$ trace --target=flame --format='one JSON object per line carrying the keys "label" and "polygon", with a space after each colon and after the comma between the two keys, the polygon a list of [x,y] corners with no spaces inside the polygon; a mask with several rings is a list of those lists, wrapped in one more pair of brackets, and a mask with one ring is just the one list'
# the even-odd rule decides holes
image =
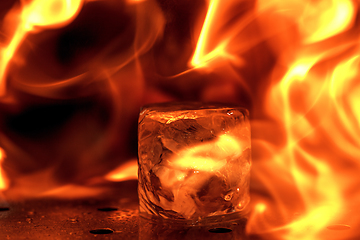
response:
{"label": "flame", "polygon": [[[141,104],[169,100],[227,101],[246,105],[252,114],[252,145],[253,165],[251,190],[253,207],[247,226],[247,233],[270,239],[332,239],[333,230],[356,228],[360,221],[352,210],[359,208],[358,180],[360,149],[360,122],[359,45],[358,0],[294,0],[222,1],[218,0],[200,1],[203,5],[189,6],[195,1],[147,1],[137,0],[115,1],[90,1],[92,4],[118,5],[125,16],[122,20],[130,24],[121,27],[130,32],[130,37],[123,35],[115,40],[123,42],[126,54],[115,54],[118,45],[104,41],[95,41],[94,45],[109,44],[85,69],[81,74],[52,82],[13,85],[31,96],[13,95],[20,102],[16,108],[0,105],[1,116],[0,161],[3,168],[5,150],[11,166],[21,168],[23,164],[30,168],[10,178],[14,191],[25,196],[67,196],[100,194],[101,190],[92,192],[93,185],[81,186],[89,178],[97,183],[107,181],[124,181],[136,178],[136,162],[123,163],[133,152],[127,148],[135,135],[131,130]],[[11,80],[15,71],[9,67],[13,61],[25,66],[28,60],[20,47],[29,36],[47,28],[60,28],[75,20],[84,2],[79,0],[23,1],[21,7],[10,10],[5,19],[3,32],[7,39],[0,48],[0,97],[6,94],[6,83]],[[86,116],[87,106],[65,123],[59,131],[67,134],[54,133],[45,140],[36,141],[10,124],[13,116],[51,98],[61,98],[59,90],[66,85],[72,93],[74,82],[85,92],[87,97],[75,100],[82,102],[94,96],[93,102],[100,102],[95,111]],[[171,161],[177,168],[211,171],[221,168],[228,158],[241,152],[243,146],[231,136],[225,135],[216,141],[199,145],[185,151]],[[39,146],[52,137],[57,140],[59,135],[65,143],[53,148],[55,153],[65,152],[79,160],[78,162],[54,161],[51,171],[40,171],[44,163],[33,159],[47,151]],[[65,166],[71,166],[79,184],[66,182],[60,186],[53,177]],[[112,159],[112,154],[121,156],[114,157],[119,166],[109,173],[108,159]],[[6,192],[9,188],[1,168],[0,189]],[[85,54],[81,59],[70,63],[82,68],[89,55]],[[350,231],[348,240],[358,236]],[[44,79],[54,79],[43,71]],[[178,173],[173,181],[184,177]],[[47,88],[47,94],[41,93],[41,88]],[[37,186],[39,182],[45,182],[44,186]],[[83,149],[79,147],[84,138]],[[177,11],[187,12],[180,15]],[[100,175],[101,180],[93,177]]]}
{"label": "flame", "polygon": [[172,165],[177,169],[191,169],[205,171],[215,171],[221,169],[226,163],[228,158],[234,158],[242,153],[240,145],[236,139],[230,136],[226,135],[222,135],[214,142],[206,143],[198,145],[188,149],[183,150],[176,159],[171,160]]}
{"label": "flame", "polygon": [[[0,98],[1,129],[0,142],[10,157],[9,165],[12,187],[5,192],[8,199],[16,199],[46,196],[57,197],[80,197],[97,195],[105,186],[98,187],[91,184],[109,184],[114,181],[118,182],[137,178],[137,165],[134,161],[129,165],[122,165],[127,151],[128,139],[121,139],[122,132],[128,132],[129,115],[137,115],[144,83],[139,60],[140,56],[149,51],[162,33],[164,20],[161,10],[155,1],[130,1],[34,0],[24,1],[18,8],[16,4],[5,16],[4,34],[9,39],[0,50],[2,74],[0,80],[1,97],[8,93],[7,99],[14,100],[12,106],[5,98]],[[80,60],[81,64],[76,62],[66,66],[57,55],[69,54],[68,44],[73,45],[80,38],[90,45],[103,37],[92,35],[93,27],[83,37],[83,31],[77,34],[79,21],[81,26],[84,16],[92,21],[112,37],[107,46],[101,46],[94,51],[96,56]],[[60,120],[59,131],[52,128],[52,119],[46,120],[51,113],[41,116],[43,111],[33,114],[33,102],[27,98],[38,98],[42,105],[48,106],[49,101],[61,106],[57,116]],[[82,112],[88,114],[87,110],[93,111],[95,105],[100,108],[98,113],[93,112],[80,129],[76,127],[83,116]],[[65,48],[59,51],[57,47],[61,46],[61,38],[69,33],[73,34],[73,28],[77,28],[75,37],[65,41]],[[51,128],[46,131],[49,139],[45,140],[37,133],[43,126]],[[20,130],[23,126],[35,134],[27,138]],[[106,155],[111,152],[118,152],[116,163],[109,164],[114,158]],[[89,106],[85,111],[82,106],[73,111],[79,100]],[[34,137],[48,147],[40,149],[37,141],[26,141]],[[112,27],[113,21],[120,22],[118,31],[114,34]],[[108,28],[103,28],[103,19],[112,21]],[[12,128],[12,118],[15,118],[22,123]],[[34,49],[42,49],[44,55],[40,57]],[[45,159],[53,159],[51,163],[38,164]],[[88,167],[89,163],[100,165],[105,162],[101,167]],[[105,9],[113,13],[108,19],[108,13],[100,12]],[[102,103],[97,102],[89,99],[100,97]],[[55,156],[47,150],[51,148],[55,149]],[[89,9],[99,9],[89,15]],[[73,56],[78,57],[78,45]],[[80,64],[81,72],[68,70],[78,69]],[[42,64],[32,64],[40,59]],[[134,81],[122,81],[118,79],[131,79]],[[68,168],[68,173],[58,173]],[[35,122],[26,118],[35,117]],[[47,183],[37,184],[45,179]],[[71,161],[74,156],[79,161]],[[53,42],[54,36],[59,38]],[[44,124],[36,125],[44,120]],[[19,130],[19,135],[13,133]],[[5,86],[8,81],[12,84]],[[86,10],[79,13],[86,6]],[[81,168],[87,170],[77,171]],[[94,22],[99,17],[99,22]]]}
{"label": "flame", "polygon": [[5,177],[2,169],[2,165],[5,158],[5,153],[3,149],[1,147],[0,149],[0,191],[2,191],[6,189],[7,189],[8,186],[6,177]]}
{"label": "flame", "polygon": [[80,9],[83,0],[56,0],[48,1],[40,0],[36,0],[27,5],[26,4],[22,12],[21,17],[22,27],[27,31],[34,31],[38,27],[44,27],[44,26],[53,28],[56,27],[60,27],[66,25],[75,18]]}
{"label": "flame", "polygon": [[257,7],[259,12],[268,11],[270,10],[287,17],[291,19],[296,23],[303,38],[304,43],[308,44],[320,41],[336,35],[350,28],[353,23],[355,15],[355,6],[354,1],[348,0],[330,0],[308,1],[292,0],[294,1],[279,1],[275,0],[271,1],[262,0],[257,2]]}
{"label": "flame", "polygon": [[[337,65],[333,72],[330,82],[329,91],[329,95],[340,119],[346,131],[342,132],[332,124],[327,127],[333,127],[335,134],[339,139],[339,141],[346,145],[350,152],[356,156],[359,154],[358,146],[355,143],[360,143],[360,137],[354,129],[359,129],[360,124],[359,98],[360,85],[355,81],[359,75],[358,65],[360,64],[359,55],[355,55]],[[347,140],[344,134],[345,133],[351,136],[351,140]]]}
{"label": "flame", "polygon": [[[332,1],[313,1],[305,8],[305,13],[302,17],[300,26],[303,32],[307,33],[308,36],[305,40],[306,43],[310,43],[323,40],[330,37],[340,33],[351,27],[355,14],[353,1],[346,1],[334,0]],[[315,29],[309,29],[309,26],[315,26]],[[322,11],[322,14],[317,14]]]}
{"label": "flame", "polygon": [[219,55],[223,52],[222,46],[218,46],[218,48],[213,50],[209,53],[205,53],[206,40],[209,38],[209,34],[210,28],[213,24],[215,12],[217,8],[220,1],[218,0],[212,0],[214,1],[210,1],[207,14],[204,22],[203,27],[198,40],[196,49],[195,50],[193,57],[191,61],[191,65],[195,67],[199,67],[204,66],[206,62]]}
{"label": "flame", "polygon": [[[321,232],[335,219],[340,218],[344,204],[344,187],[341,183],[342,176],[337,173],[335,166],[337,159],[333,154],[316,151],[317,147],[322,148],[334,140],[336,146],[347,146],[346,141],[341,135],[353,135],[355,141],[349,143],[349,148],[345,149],[350,151],[344,154],[358,154],[358,150],[352,151],[359,148],[358,126],[354,125],[359,120],[351,121],[347,120],[351,115],[358,119],[358,111],[356,107],[345,107],[342,103],[344,99],[351,91],[340,91],[345,85],[357,75],[358,58],[357,54],[335,64],[334,68],[321,68],[319,63],[326,61],[334,56],[339,56],[338,48],[342,48],[341,44],[332,46],[328,48],[319,48],[308,51],[307,44],[329,38],[345,30],[353,19],[354,6],[349,2],[344,1],[340,2],[329,1],[326,3],[332,2],[332,8],[317,16],[310,21],[315,22],[317,27],[313,29],[307,29],[308,33],[304,34],[304,44],[298,48],[294,63],[288,63],[288,69],[280,81],[271,87],[267,100],[266,108],[271,116],[284,127],[286,142],[283,147],[272,153],[273,163],[285,174],[290,173],[291,179],[286,180],[299,192],[303,206],[302,214],[283,226],[270,225],[267,231],[278,232],[278,239],[322,239]],[[268,187],[274,198],[279,200],[278,204],[287,219],[291,216],[291,207],[285,203],[282,195],[286,194],[275,187]],[[261,211],[256,210],[252,217],[248,226],[248,232],[265,231],[255,226],[262,221]],[[264,202],[256,204],[255,210],[260,208],[265,215],[269,206],[263,208]],[[359,97],[351,94],[350,106],[359,101]],[[302,15],[298,20],[300,31],[306,18]],[[354,81],[352,86],[357,94],[358,86]],[[342,120],[333,122],[339,115]],[[323,0],[313,4],[324,4]],[[330,153],[336,149],[329,149]],[[346,108],[351,111],[344,112]],[[278,185],[278,180],[273,182]],[[344,19],[344,11],[347,12]],[[350,43],[345,41],[345,45]],[[340,99],[340,104],[336,101]]]}
{"label": "flame", "polygon": [[136,159],[127,162],[121,165],[109,173],[105,176],[105,179],[111,181],[118,181],[135,180],[137,179],[137,175],[138,169],[137,161]]}
{"label": "flame", "polygon": [[[34,0],[29,3],[24,2],[20,14],[16,13],[17,23],[16,29],[9,43],[0,49],[0,57],[1,61],[0,70],[0,96],[5,95],[6,81],[6,71],[9,63],[18,48],[28,34],[32,32],[36,32],[44,28],[57,28],[66,25],[74,19],[79,11],[83,0]],[[12,11],[8,14],[14,14]]]}
{"label": "flame", "polygon": [[[317,1],[261,1],[256,2],[254,12],[248,11],[247,17],[241,16],[231,21],[246,23],[256,22],[262,26],[258,41],[267,40],[278,57],[270,76],[270,83],[263,101],[256,106],[264,109],[271,122],[266,125],[261,121],[253,120],[253,131],[258,132],[258,138],[253,138],[254,151],[265,152],[254,159],[252,180],[264,187],[269,194],[269,199],[257,195],[253,196],[253,210],[247,228],[248,234],[270,234],[275,239],[325,239],[324,230],[332,224],[343,224],[343,209],[347,204],[345,192],[350,183],[344,183],[344,174],[338,172],[338,161],[343,158],[356,160],[355,156],[359,156],[360,133],[359,128],[360,111],[359,102],[359,70],[358,38],[348,32],[354,27],[358,4],[354,1],[323,0]],[[244,51],[236,51],[242,47],[234,48],[230,42],[239,33],[224,33],[220,26],[226,21],[224,10],[236,6],[236,0],[225,4],[215,0],[209,2],[207,14],[202,27],[191,62],[192,67],[209,67],[213,70],[230,59],[223,56],[235,56],[240,60]],[[264,136],[265,128],[281,129],[283,134]],[[245,38],[235,38],[244,40],[237,45],[252,46]],[[269,221],[274,215],[278,216],[277,221]],[[214,63],[210,64],[215,58],[222,63]],[[205,166],[205,161],[201,159],[200,164]],[[351,201],[356,202],[356,194]]]}
{"label": "flame", "polygon": [[[245,27],[251,20],[252,16],[247,16],[237,21],[224,33],[217,32],[223,27],[222,24],[227,21],[222,19],[229,18],[228,13],[234,3],[228,4],[224,4],[219,0],[210,0],[208,4],[208,9],[196,46],[195,50],[189,65],[194,68],[215,67],[224,61],[228,61],[238,66],[242,66],[243,62],[239,56],[238,52],[242,51],[242,46],[235,45],[234,42],[238,40],[238,35],[239,30]],[[225,38],[216,38],[217,34],[224,34]]]}

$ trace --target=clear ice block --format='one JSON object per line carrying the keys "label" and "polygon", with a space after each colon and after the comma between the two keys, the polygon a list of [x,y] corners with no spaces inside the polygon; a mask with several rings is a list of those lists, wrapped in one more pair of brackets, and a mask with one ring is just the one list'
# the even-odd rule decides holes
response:
{"label": "clear ice block", "polygon": [[138,146],[139,182],[138,189],[141,215],[158,216],[168,219],[189,220],[200,220],[208,217],[243,211],[249,201],[249,176],[251,164],[251,147],[250,124],[248,118],[248,112],[245,108],[227,106],[220,104],[182,103],[164,103],[144,106],[141,110],[138,128]]}

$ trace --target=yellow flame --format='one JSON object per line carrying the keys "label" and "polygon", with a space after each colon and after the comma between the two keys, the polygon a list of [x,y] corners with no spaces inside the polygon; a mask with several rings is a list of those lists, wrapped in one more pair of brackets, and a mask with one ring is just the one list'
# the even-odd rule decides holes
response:
{"label": "yellow flame", "polygon": [[118,181],[135,180],[137,179],[137,175],[138,169],[137,161],[136,159],[127,162],[121,165],[114,170],[109,173],[104,178],[110,181]]}
{"label": "yellow flame", "polygon": [[[297,187],[300,192],[306,207],[306,213],[299,219],[283,227],[283,229],[288,229],[287,238],[296,239],[318,239],[317,235],[340,211],[343,202],[340,194],[341,188],[334,177],[334,172],[326,162],[314,157],[299,145],[299,141],[309,136],[315,131],[315,127],[311,124],[303,113],[297,113],[291,108],[290,103],[289,94],[292,83],[299,80],[305,81],[304,84],[311,84],[312,78],[307,74],[318,58],[313,56],[310,61],[301,64],[297,63],[292,66],[279,85],[273,89],[277,94],[281,93],[283,106],[283,119],[288,141],[286,148],[280,153],[282,161],[289,167]],[[301,167],[305,163],[315,168],[316,174],[310,173]],[[310,100],[309,110],[315,104],[318,98],[313,99],[311,94],[307,97],[312,99]],[[325,116],[326,114],[326,109],[322,109]],[[323,85],[327,86],[326,81]]]}
{"label": "yellow flame", "polygon": [[218,54],[218,53],[222,51],[220,49],[221,47],[219,45],[218,49],[211,52],[207,54],[205,53],[206,43],[211,27],[213,24],[214,16],[216,12],[217,7],[220,1],[221,0],[214,0],[209,3],[208,11],[201,31],[195,51],[193,57],[191,61],[191,65],[195,67],[200,67],[204,65],[208,61]]}
{"label": "yellow flame", "polygon": [[259,12],[270,11],[280,15],[286,16],[287,19],[291,19],[296,23],[304,43],[308,44],[320,41],[336,35],[350,28],[354,21],[356,9],[354,2],[350,0],[320,0],[316,1],[306,0],[298,0],[288,1],[274,0],[270,1],[264,0],[259,0],[257,3],[257,8]]}
{"label": "yellow flame", "polygon": [[[329,148],[329,153],[318,156],[314,154],[316,148],[334,142],[346,156],[360,156],[360,123],[359,105],[360,99],[360,84],[358,80],[360,59],[357,53],[348,57],[336,64],[334,68],[326,68],[322,69],[316,64],[338,53],[335,49],[319,48],[309,52],[299,48],[296,60],[288,66],[288,70],[277,84],[273,85],[266,101],[269,112],[285,129],[286,143],[280,150],[273,149],[271,155],[273,165],[284,174],[291,174],[290,184],[294,182],[294,188],[302,195],[300,200],[304,205],[304,210],[299,216],[280,227],[269,226],[269,231],[279,231],[278,239],[302,239],[313,240],[320,239],[321,232],[332,222],[341,215],[345,202],[341,176],[334,167],[334,162],[338,161],[337,152]],[[283,211],[285,218],[289,219],[291,210],[283,210],[292,207],[285,204],[280,191],[269,186],[272,196]],[[267,213],[262,210],[272,208],[265,203],[256,204],[250,223],[249,232],[254,227],[252,218],[257,219],[257,223],[265,221],[261,216]],[[323,70],[320,75],[315,74],[319,69]],[[301,108],[294,108],[293,104],[299,104]],[[294,93],[302,98],[294,98]]]}
{"label": "yellow flame", "polygon": [[202,144],[186,149],[179,153],[179,157],[171,161],[171,163],[175,168],[179,169],[191,169],[205,171],[215,171],[222,168],[227,162],[227,160],[231,160],[241,155],[241,146],[238,141],[234,138],[230,136],[226,135],[222,135],[214,142],[206,143]]}
{"label": "yellow flame", "polygon": [[[329,222],[340,213],[341,207],[344,203],[340,194],[341,189],[338,183],[334,178],[334,172],[327,164],[305,152],[303,152],[303,159],[316,168],[317,172],[317,176],[312,176],[307,171],[302,171],[299,165],[295,163],[292,168],[292,172],[298,187],[304,199],[308,212],[299,219],[285,226],[291,231],[287,234],[295,239],[318,239],[317,234],[326,227]],[[311,193],[316,190],[316,195]]]}
{"label": "yellow flame", "polygon": [[82,2],[82,0],[36,0],[25,6],[22,12],[21,17],[22,27],[27,31],[33,31],[35,27],[44,26],[49,27],[62,26],[75,17],[79,10]]}
{"label": "yellow flame", "polygon": [[332,133],[336,138],[337,142],[341,143],[344,152],[353,156],[360,156],[360,84],[358,80],[360,72],[359,70],[360,62],[360,56],[356,54],[357,55],[352,56],[338,64],[334,70],[330,82],[329,92],[336,115],[341,125],[334,121],[328,121],[326,127],[332,129]]}
{"label": "yellow flame", "polygon": [[21,12],[17,17],[19,21],[14,34],[9,44],[7,46],[0,48],[0,58],[1,62],[0,69],[0,96],[4,95],[6,91],[6,70],[8,65],[16,51],[28,33],[40,30],[39,27],[49,27],[53,28],[65,25],[74,18],[79,11],[83,0],[32,0],[29,4],[25,4]]}
{"label": "yellow flame", "polygon": [[267,207],[268,206],[264,203],[257,203],[254,208],[254,210],[256,213],[260,213],[260,214],[265,212]]}
{"label": "yellow flame", "polygon": [[304,15],[300,18],[300,26],[303,32],[307,32],[308,36],[305,40],[305,42],[310,43],[320,41],[340,33],[349,28],[353,20],[355,14],[353,1],[347,0],[322,0],[320,1],[313,1],[307,5]]}
{"label": "yellow flame", "polygon": [[[233,28],[225,34],[218,33],[217,31],[216,22],[224,13],[230,5],[222,5],[220,0],[210,0],[208,10],[200,33],[193,56],[190,62],[190,66],[195,68],[199,68],[208,66],[211,61],[222,58],[232,61],[235,65],[241,65],[242,63],[241,59],[239,59],[239,54],[236,54],[228,49],[230,43],[235,37],[239,29],[243,27],[247,24],[248,19],[241,21],[237,22]],[[214,42],[217,42],[216,47],[212,47],[208,44]],[[212,38],[217,37],[217,40]]]}
{"label": "yellow flame", "polygon": [[[272,156],[277,165],[286,173],[290,172],[294,186],[300,192],[305,208],[305,212],[297,218],[281,227],[272,230],[287,232],[277,239],[303,239],[312,240],[319,239],[319,232],[338,215],[343,204],[339,182],[334,176],[334,170],[326,163],[327,159],[316,158],[299,144],[303,138],[308,138],[317,128],[306,118],[306,114],[322,96],[328,86],[327,82],[322,83],[310,77],[309,73],[316,63],[328,56],[328,52],[319,50],[314,52],[302,52],[303,49],[299,49],[294,61],[288,64],[288,71],[277,85],[273,87],[272,94],[268,102],[268,110],[276,113],[285,128],[287,143],[285,147]],[[348,1],[332,1],[332,6],[324,6],[324,1],[314,1],[310,3],[302,1],[257,1],[261,2],[270,2],[283,5],[282,9],[275,9],[295,21],[302,38],[302,44],[312,43],[323,40],[345,31],[352,23],[354,16],[353,4]],[[215,16],[219,6],[219,1],[210,1],[208,10],[191,63],[192,67],[201,67],[208,66],[210,61],[222,56],[231,55],[227,53],[227,36],[223,37],[224,41],[211,48],[208,41],[212,38],[211,31],[215,25]],[[223,167],[222,162],[204,156],[194,157],[190,152],[180,157],[176,163],[183,168],[210,171]],[[311,89],[309,95],[304,98],[305,110],[300,112],[291,108],[290,93],[295,83],[311,88],[321,89],[318,93]],[[254,216],[260,218],[269,207],[264,203],[256,204]],[[307,169],[303,169],[304,164],[313,167],[314,171],[309,173]],[[276,199],[281,199],[281,196],[272,196]],[[274,105],[278,105],[278,109],[274,111]],[[289,58],[285,52],[284,57]],[[276,204],[282,204],[279,200]],[[291,211],[285,211],[287,215]]]}
{"label": "yellow flame", "polygon": [[7,189],[7,181],[3,173],[2,166],[3,161],[5,157],[5,153],[3,149],[1,147],[0,149],[0,190],[4,190]]}

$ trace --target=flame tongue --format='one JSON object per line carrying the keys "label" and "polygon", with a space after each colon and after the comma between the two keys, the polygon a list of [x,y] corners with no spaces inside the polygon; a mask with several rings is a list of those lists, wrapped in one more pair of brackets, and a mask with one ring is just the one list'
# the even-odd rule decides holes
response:
{"label": "flame tongue", "polygon": [[[287,70],[281,80],[271,86],[266,102],[266,106],[269,115],[285,128],[285,134],[286,144],[277,150],[271,146],[272,139],[268,139],[269,145],[264,144],[259,149],[273,148],[271,155],[274,163],[283,174],[291,173],[291,177],[285,181],[301,195],[297,201],[303,204],[302,210],[296,210],[298,216],[292,217],[295,206],[286,203],[287,192],[269,184],[268,188],[273,198],[278,199],[277,206],[283,214],[285,224],[276,226],[270,224],[260,230],[256,225],[260,226],[264,215],[274,214],[263,201],[258,202],[248,226],[248,232],[263,232],[267,227],[269,232],[276,231],[278,239],[322,239],[321,234],[331,222],[341,218],[341,210],[346,204],[344,200],[344,187],[340,184],[342,176],[335,170],[337,163],[340,159],[343,151],[346,155],[354,153],[350,147],[339,151],[332,145],[332,141],[338,146],[352,146],[355,142],[348,145],[342,135],[353,134],[358,128],[355,123],[347,120],[349,116],[357,115],[356,111],[343,105],[339,107],[338,98],[342,102],[346,97],[345,92],[338,92],[354,74],[356,68],[352,68],[359,57],[356,51],[342,55],[343,46],[350,46],[354,44],[351,38],[329,44],[315,48],[308,44],[327,39],[341,33],[350,27],[353,21],[355,8],[351,1],[316,1],[304,6],[298,2],[286,3],[271,1],[272,6],[283,6],[285,11],[277,13],[285,15],[298,25],[302,42],[294,52],[280,52],[287,61],[281,63],[287,65]],[[273,177],[273,185],[285,180],[274,173],[269,173]],[[259,8],[270,10],[270,5],[262,6],[260,1]],[[295,4],[303,9],[296,14]],[[354,91],[357,92],[358,84],[353,83]],[[315,9],[323,9],[323,14],[319,14]],[[354,149],[359,147],[359,141],[356,141]],[[346,116],[340,121],[336,121],[340,116]],[[339,60],[331,62],[332,57]],[[334,87],[335,82],[342,83]],[[324,67],[324,62],[330,64]],[[347,108],[349,112],[342,113]]]}
{"label": "flame tongue", "polygon": [[6,71],[9,63],[18,48],[28,33],[35,32],[47,27],[50,28],[54,28],[63,26],[67,24],[75,18],[80,9],[82,4],[82,0],[34,0],[28,3],[23,3],[20,15],[14,10],[9,13],[10,14],[16,15],[12,17],[17,19],[15,29],[16,29],[9,44],[0,49],[0,96],[6,95]]}
{"label": "flame tongue", "polygon": [[[237,26],[239,31],[254,21],[261,29],[260,36],[251,41],[251,34],[244,38],[235,30],[224,35],[225,30],[220,27],[236,5],[238,1],[221,2],[214,0],[209,2],[208,11],[195,50],[191,63],[193,68],[201,68],[218,73],[219,62],[214,63],[215,58],[226,66],[226,62],[234,64],[233,58],[241,59],[245,46],[251,47],[255,43],[265,40],[274,52],[277,60],[269,77],[269,84],[263,101],[255,100],[255,112],[264,107],[270,123],[253,122],[253,130],[255,134],[253,140],[255,156],[252,179],[256,186],[261,184],[269,194],[272,201],[256,194],[256,188],[253,192],[254,211],[246,228],[249,234],[273,233],[276,239],[325,239],[322,234],[326,227],[342,218],[342,208],[347,205],[345,198],[346,184],[342,185],[343,177],[338,171],[341,160],[356,165],[354,156],[359,156],[360,143],[359,81],[355,80],[359,75],[358,35],[353,35],[347,30],[352,29],[358,32],[358,26],[354,27],[358,7],[355,1],[324,0],[316,1],[295,1],[264,0],[256,1],[255,7],[247,13],[233,19],[226,27]],[[278,222],[265,219],[277,215]],[[256,60],[263,61],[265,53]],[[234,39],[240,40],[235,48]],[[356,197],[352,196],[351,202],[356,201]],[[263,96],[255,95],[259,100]]]}
{"label": "flame tongue", "polygon": [[308,1],[303,1],[297,0],[289,1],[273,0],[271,1],[261,0],[257,2],[257,10],[262,13],[268,11],[272,13],[272,14],[285,16],[287,20],[291,19],[297,26],[303,38],[304,43],[308,44],[320,41],[336,35],[348,29],[352,26],[355,14],[355,5],[353,1],[347,0],[330,0]]}
{"label": "flame tongue", "polygon": [[227,162],[227,160],[235,159],[240,156],[242,152],[239,143],[233,137],[225,135],[221,135],[216,142],[207,143],[184,150],[179,153],[179,157],[171,161],[170,165],[171,165],[178,169],[190,169],[202,171],[215,171],[222,168]]}
{"label": "flame tongue", "polygon": [[2,165],[4,164],[2,164],[4,160],[5,156],[4,150],[0,148],[0,191],[2,191],[6,189],[7,187],[7,181],[4,175],[3,174]]}
{"label": "flame tongue", "polygon": [[27,31],[34,31],[36,27],[58,27],[66,25],[74,19],[79,11],[83,0],[34,0],[29,4],[24,6],[21,16],[21,27]]}

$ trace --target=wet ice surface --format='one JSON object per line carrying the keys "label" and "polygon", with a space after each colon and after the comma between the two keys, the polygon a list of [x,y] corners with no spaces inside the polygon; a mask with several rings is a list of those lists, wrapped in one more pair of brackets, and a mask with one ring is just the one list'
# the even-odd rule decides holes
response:
{"label": "wet ice surface", "polygon": [[225,109],[218,111],[206,110],[183,111],[160,113],[152,113],[142,118],[139,124],[139,181],[140,211],[150,213],[168,218],[191,219],[207,216],[217,215],[242,210],[249,201],[248,187],[249,173],[251,163],[250,138],[250,126],[243,113],[237,110]]}

